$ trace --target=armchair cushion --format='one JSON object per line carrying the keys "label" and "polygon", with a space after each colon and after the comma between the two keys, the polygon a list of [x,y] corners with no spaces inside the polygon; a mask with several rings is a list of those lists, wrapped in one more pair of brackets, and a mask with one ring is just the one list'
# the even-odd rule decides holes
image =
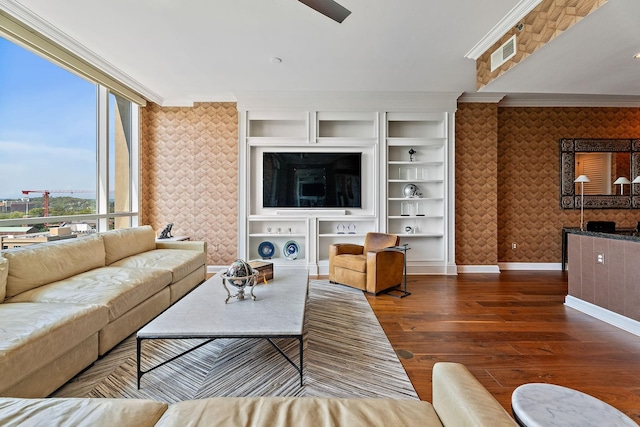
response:
{"label": "armchair cushion", "polygon": [[342,254],[334,258],[334,267],[340,267],[345,268],[359,272],[366,273],[368,260],[367,259],[367,255],[362,254],[358,255],[348,254]]}

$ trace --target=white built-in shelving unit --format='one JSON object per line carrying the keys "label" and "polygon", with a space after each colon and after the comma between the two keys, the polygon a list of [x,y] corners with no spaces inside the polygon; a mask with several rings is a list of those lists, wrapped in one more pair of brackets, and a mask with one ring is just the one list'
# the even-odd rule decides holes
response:
{"label": "white built-in shelving unit", "polygon": [[[386,119],[387,199],[387,231],[400,235],[402,244],[407,243],[413,249],[407,253],[408,263],[414,266],[432,263],[441,263],[446,261],[447,207],[447,182],[446,178],[448,148],[447,127],[447,116],[444,112],[439,114],[407,113],[387,113]],[[415,197],[406,197],[404,190],[409,184],[418,187]]]}
{"label": "white built-in shelving unit", "polygon": [[[306,96],[300,95],[292,96],[244,95],[238,99],[239,122],[240,184],[239,204],[239,256],[248,260],[259,259],[258,246],[266,241],[274,245],[275,253],[271,260],[277,268],[305,266],[313,274],[328,274],[329,245],[333,243],[343,242],[363,244],[367,231],[389,232],[401,235],[401,243],[406,243],[412,248],[407,253],[408,273],[456,274],[453,256],[453,120],[457,98],[456,94],[378,95],[355,96],[351,94]],[[362,207],[338,209],[310,208],[264,208],[262,201],[262,157],[264,152],[360,152],[362,161],[361,172]],[[296,260],[287,259],[282,249],[292,239],[301,248]],[[421,196],[408,198],[404,196],[403,189],[406,184],[416,184]],[[410,148],[416,151],[412,160],[409,154]]]}

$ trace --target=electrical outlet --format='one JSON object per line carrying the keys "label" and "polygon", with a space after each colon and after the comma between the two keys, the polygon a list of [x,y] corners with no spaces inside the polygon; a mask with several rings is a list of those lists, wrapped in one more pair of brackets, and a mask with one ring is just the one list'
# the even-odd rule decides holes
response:
{"label": "electrical outlet", "polygon": [[512,250],[516,250],[517,249],[517,245],[514,241],[514,243],[512,243]]}
{"label": "electrical outlet", "polygon": [[599,264],[605,264],[605,254],[603,253],[598,253],[597,255],[596,262]]}

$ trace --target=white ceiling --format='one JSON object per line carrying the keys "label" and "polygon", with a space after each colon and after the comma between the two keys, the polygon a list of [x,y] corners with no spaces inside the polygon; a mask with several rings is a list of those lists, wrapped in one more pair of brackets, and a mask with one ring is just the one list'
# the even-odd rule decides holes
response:
{"label": "white ceiling", "polygon": [[[520,2],[516,0],[337,0],[353,13],[340,25],[295,0],[1,0],[0,5],[22,6],[124,74],[154,101],[164,105],[188,105],[192,102],[234,100],[237,93],[251,91],[464,92],[467,97],[475,97],[475,62],[463,56]],[[640,51],[640,0],[611,0],[603,7],[481,91],[509,94],[560,94],[617,95],[624,100],[640,100],[640,60],[633,60],[632,55]],[[282,63],[272,63],[274,57],[282,58]]]}

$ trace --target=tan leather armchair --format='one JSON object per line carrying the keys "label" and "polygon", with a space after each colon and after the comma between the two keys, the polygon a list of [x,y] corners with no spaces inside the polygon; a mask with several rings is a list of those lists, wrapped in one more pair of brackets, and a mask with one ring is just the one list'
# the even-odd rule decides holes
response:
{"label": "tan leather armchair", "polygon": [[364,245],[348,244],[331,244],[329,254],[329,282],[343,284],[376,294],[401,284],[403,278],[404,256],[403,252],[385,250],[385,248],[398,245],[400,240],[397,235],[371,232],[366,235]]}

